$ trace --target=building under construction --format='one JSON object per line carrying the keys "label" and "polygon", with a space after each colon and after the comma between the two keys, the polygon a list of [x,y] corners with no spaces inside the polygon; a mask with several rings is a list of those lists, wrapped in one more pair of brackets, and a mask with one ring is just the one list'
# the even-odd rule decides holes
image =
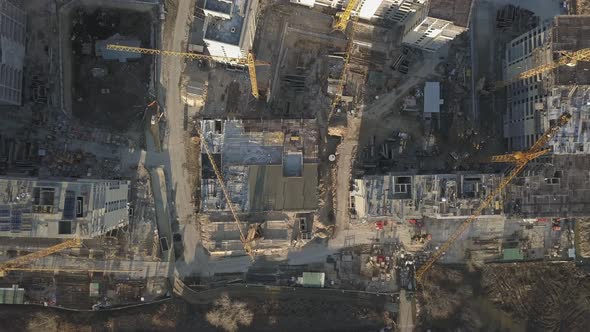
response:
{"label": "building under construction", "polygon": [[530,164],[524,172],[506,189],[505,208],[506,214],[528,218],[541,217],[577,217],[590,215],[590,182],[588,171],[590,167],[590,162],[586,155],[550,155]]}
{"label": "building under construction", "polygon": [[29,178],[18,178],[0,177],[0,236],[44,238],[79,238],[84,239],[93,238],[118,228],[125,226],[129,223],[128,204],[129,181],[80,179],[64,181]]}
{"label": "building under construction", "polygon": [[[458,217],[471,215],[485,197],[498,187],[502,179],[502,174],[497,174],[455,173],[457,174],[440,174],[418,175],[404,174],[370,175],[355,180],[353,189],[351,193],[351,215],[362,220],[373,217],[395,217],[399,219],[430,217],[431,218]],[[498,197],[492,206],[485,210],[483,214],[492,215],[503,213],[501,198]]]}
{"label": "building under construction", "polygon": [[[314,211],[318,206],[318,160],[317,131],[313,120],[205,120],[201,122],[203,135],[202,144],[207,144],[225,180],[225,185],[237,212],[296,211]],[[205,212],[230,211],[207,155],[202,155],[201,210]]]}
{"label": "building under construction", "polygon": [[504,136],[508,150],[523,150],[531,146],[564,111],[570,113],[572,118],[549,143],[555,154],[586,154],[590,152],[590,136],[588,132],[590,116],[590,62],[578,61],[546,71],[524,79],[515,79],[525,71],[547,65],[557,60],[566,53],[590,48],[590,16],[556,16],[554,20],[541,25],[512,40],[506,47],[504,70],[504,81],[511,82],[507,87],[507,107],[504,116]]}

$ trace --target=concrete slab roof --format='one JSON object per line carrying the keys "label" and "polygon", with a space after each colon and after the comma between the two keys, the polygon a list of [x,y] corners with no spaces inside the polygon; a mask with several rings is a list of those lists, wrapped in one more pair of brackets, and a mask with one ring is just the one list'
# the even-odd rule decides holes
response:
{"label": "concrete slab roof", "polygon": [[249,183],[249,193],[250,211],[289,210],[315,210],[318,206],[318,198],[317,189],[318,181],[317,164],[304,164],[302,177],[283,177],[283,169],[281,165],[256,166],[250,166],[248,179]]}
{"label": "concrete slab roof", "polygon": [[204,39],[211,40],[233,45],[239,45],[241,33],[243,28],[248,2],[248,0],[235,0],[230,19],[224,19],[217,17],[208,16],[205,23],[206,27],[206,30]]}

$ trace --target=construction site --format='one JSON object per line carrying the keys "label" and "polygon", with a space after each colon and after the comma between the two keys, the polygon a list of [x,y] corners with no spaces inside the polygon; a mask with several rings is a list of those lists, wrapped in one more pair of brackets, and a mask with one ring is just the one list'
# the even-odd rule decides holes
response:
{"label": "construction site", "polygon": [[114,52],[106,48],[106,44],[123,44],[133,46],[150,46],[154,42],[156,30],[154,24],[155,18],[153,13],[114,7],[100,7],[79,1],[78,6],[72,2],[61,14],[64,26],[69,20],[69,25],[61,27],[64,33],[71,36],[63,44],[64,87],[63,108],[84,124],[98,126],[123,131],[141,121],[149,90],[154,91],[154,71],[152,59],[131,53]]}
{"label": "construction site", "polygon": [[[0,303],[33,304],[55,309],[28,309],[15,330],[80,330],[81,322],[99,330],[291,330],[319,331],[481,329],[503,330],[552,329],[582,330],[589,314],[587,277],[590,260],[590,134],[590,18],[581,0],[558,1],[422,0],[379,1],[291,0],[182,0],[20,1],[0,0],[0,14],[10,22],[10,28],[0,28],[1,42],[19,61],[3,61],[0,76],[0,192]],[[59,309],[87,310],[71,321]],[[9,310],[0,314],[0,321],[8,321],[15,314]]]}

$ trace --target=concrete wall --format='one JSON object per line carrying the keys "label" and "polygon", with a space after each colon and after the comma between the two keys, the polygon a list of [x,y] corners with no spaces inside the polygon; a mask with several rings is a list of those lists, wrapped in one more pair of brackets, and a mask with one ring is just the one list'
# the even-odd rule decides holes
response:
{"label": "concrete wall", "polygon": [[451,22],[426,16],[422,21],[414,22],[416,24],[414,28],[408,31],[403,38],[403,43],[409,46],[421,49],[425,51],[432,52],[437,50],[466,30],[466,29],[455,25]]}
{"label": "concrete wall", "polygon": [[[539,89],[537,84],[541,77],[533,77],[522,81],[516,82],[507,87],[507,107],[503,116],[504,126],[504,136],[507,147],[511,150],[522,150],[531,146],[545,130],[541,124],[541,114],[535,110],[537,104],[546,102],[546,97]],[[533,51],[545,44],[550,39],[550,24],[544,24],[525,33],[510,41],[506,46],[504,65],[504,81],[510,81],[521,73],[533,67],[532,59]]]}

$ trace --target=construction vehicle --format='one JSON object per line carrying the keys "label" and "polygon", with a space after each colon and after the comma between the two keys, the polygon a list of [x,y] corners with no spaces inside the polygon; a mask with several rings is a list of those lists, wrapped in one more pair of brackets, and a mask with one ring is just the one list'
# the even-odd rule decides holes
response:
{"label": "construction vehicle", "polygon": [[193,60],[202,59],[210,59],[215,61],[238,64],[239,65],[246,65],[248,69],[252,91],[252,95],[257,99],[259,98],[259,94],[256,73],[256,65],[267,65],[270,63],[262,62],[257,62],[254,57],[252,51],[249,51],[246,59],[241,58],[219,57],[201,54],[185,52],[181,52],[166,50],[155,49],[135,47],[116,44],[109,44],[105,47],[109,50],[154,55],[181,57]]}
{"label": "construction vehicle", "polygon": [[352,14],[352,12],[357,6],[360,1],[361,0],[349,0],[349,1],[343,12],[339,13],[336,18],[332,26],[334,30],[345,31]]}
{"label": "construction vehicle", "polygon": [[66,249],[75,248],[82,246],[82,241],[76,237],[75,239],[71,239],[61,243],[38,251],[25,255],[21,256],[0,264],[0,277],[3,277],[7,275],[9,271],[14,270],[24,270],[29,268],[23,268],[23,266],[35,261],[36,260],[48,256]]}
{"label": "construction vehicle", "polygon": [[570,114],[564,112],[555,122],[535,143],[527,152],[519,152],[493,157],[488,161],[494,162],[511,163],[516,165],[507,176],[502,181],[499,186],[486,197],[472,215],[463,222],[458,228],[432,255],[416,272],[415,276],[418,283],[422,283],[425,274],[432,266],[454,243],[469,227],[494,200],[496,196],[501,195],[506,186],[521,172],[530,161],[549,152],[551,149],[542,149],[564,124],[566,124],[571,118]]}
{"label": "construction vehicle", "polygon": [[590,61],[590,48],[586,48],[573,52],[562,52],[560,58],[552,62],[527,70],[521,73],[509,81],[501,81],[496,83],[496,88],[501,88],[509,85],[515,82],[526,79],[530,78],[543,73],[557,68],[563,66],[575,67],[578,61]]}

